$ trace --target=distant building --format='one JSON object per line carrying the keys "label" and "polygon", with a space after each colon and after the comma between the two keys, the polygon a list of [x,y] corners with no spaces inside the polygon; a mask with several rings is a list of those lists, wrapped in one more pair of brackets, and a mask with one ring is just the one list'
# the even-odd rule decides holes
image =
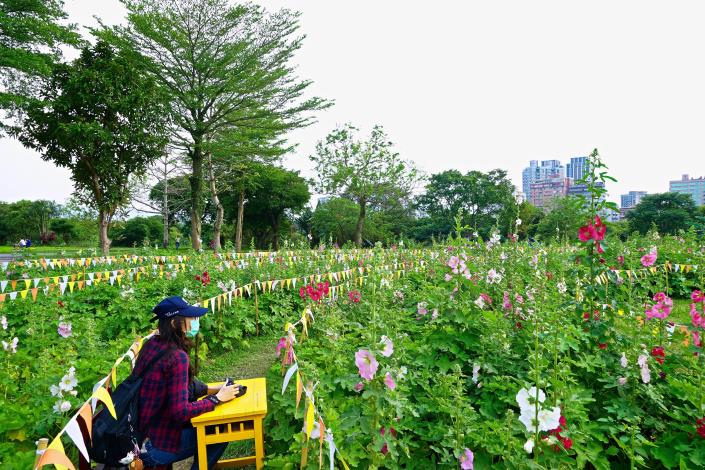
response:
{"label": "distant building", "polygon": [[624,210],[625,209],[629,210],[635,207],[647,193],[646,191],[630,191],[629,193],[621,195],[621,201],[620,208]]}
{"label": "distant building", "polygon": [[530,183],[529,202],[536,206],[545,210],[550,209],[552,200],[558,197],[563,197],[567,195],[570,184],[570,179],[563,176],[556,176],[543,179]]}
{"label": "distant building", "polygon": [[705,205],[705,178],[702,177],[698,178],[689,178],[689,174],[683,174],[681,180],[670,181],[669,186],[669,191],[691,195],[696,205],[700,206]]}
{"label": "distant building", "polygon": [[[575,180],[571,180],[571,184],[567,191],[567,196],[582,196],[590,200],[590,194],[588,190],[588,186],[585,184],[572,184]],[[605,186],[603,182],[596,182],[595,186],[604,188]],[[604,200],[604,195],[599,199]]]}
{"label": "distant building", "polygon": [[[522,173],[522,190],[530,203],[538,206],[532,195],[532,185],[536,183],[543,183],[550,180],[565,179],[565,168],[559,160],[545,160],[540,162],[531,159],[529,167],[525,168]],[[550,186],[550,182],[542,186]]]}
{"label": "distant building", "polygon": [[570,162],[566,166],[566,176],[572,179],[576,182],[585,178],[589,175],[589,170],[588,157],[583,156],[581,157],[573,157]]}

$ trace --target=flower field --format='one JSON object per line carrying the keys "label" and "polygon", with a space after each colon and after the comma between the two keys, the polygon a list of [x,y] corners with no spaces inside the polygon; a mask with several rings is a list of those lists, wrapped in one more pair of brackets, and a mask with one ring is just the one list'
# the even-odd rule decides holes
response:
{"label": "flower field", "polygon": [[610,238],[598,217],[576,234],[574,243],[533,246],[525,242],[455,239],[445,244],[423,249],[322,250],[250,254],[135,255],[105,259],[43,260],[4,267],[0,308],[3,370],[0,380],[0,456],[4,468],[28,468],[34,460],[34,441],[40,437],[57,438],[75,463],[80,451],[73,445],[69,425],[91,401],[95,386],[109,388],[129,373],[130,345],[150,331],[151,308],[164,296],[177,295],[213,309],[203,320],[198,360],[233,350],[244,337],[268,333],[278,357],[268,374],[269,413],[265,424],[267,465],[272,468],[317,467],[354,468],[700,468],[705,465],[705,421],[700,350],[705,318],[705,249],[695,235],[631,237],[626,243]]}

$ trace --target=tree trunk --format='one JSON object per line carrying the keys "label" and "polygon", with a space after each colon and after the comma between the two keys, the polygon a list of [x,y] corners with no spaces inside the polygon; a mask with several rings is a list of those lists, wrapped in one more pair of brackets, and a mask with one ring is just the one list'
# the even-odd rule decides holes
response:
{"label": "tree trunk", "polygon": [[165,158],[164,167],[163,199],[163,242],[164,248],[168,248],[169,244],[169,220],[168,197],[168,174],[167,169],[168,159]]}
{"label": "tree trunk", "polygon": [[354,240],[358,247],[362,247],[362,232],[364,224],[364,220],[366,212],[366,200],[363,199],[359,201],[359,214],[354,236]]}
{"label": "tree trunk", "polygon": [[100,210],[98,224],[99,222],[99,234],[101,250],[103,255],[106,256],[109,254],[109,250],[111,241],[108,237],[108,231],[110,223],[110,217],[108,213],[104,210]]}
{"label": "tree trunk", "polygon": [[275,251],[279,251],[280,235],[281,216],[276,217],[272,218],[272,227],[273,249]]}
{"label": "tree trunk", "polygon": [[240,253],[242,246],[242,233],[243,229],[244,207],[245,192],[243,188],[239,194],[237,218],[235,238],[235,250]]}
{"label": "tree trunk", "polygon": [[214,224],[214,244],[213,248],[216,253],[221,250],[221,245],[220,241],[224,212],[224,208],[218,197],[215,176],[210,151],[207,155],[208,164],[209,180],[210,189],[213,203],[216,208],[216,218]]}
{"label": "tree trunk", "polygon": [[201,249],[201,220],[203,212],[202,201],[203,183],[203,160],[202,137],[194,137],[194,147],[191,152],[192,168],[192,174],[190,178],[191,194],[191,230],[192,248],[197,251]]}

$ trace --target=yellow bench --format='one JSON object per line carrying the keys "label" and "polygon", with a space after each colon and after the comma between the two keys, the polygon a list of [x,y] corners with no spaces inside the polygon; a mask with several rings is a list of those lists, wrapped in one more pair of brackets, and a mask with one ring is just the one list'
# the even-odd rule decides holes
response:
{"label": "yellow bench", "polygon": [[[208,469],[206,446],[212,444],[254,439],[255,443],[255,455],[231,459],[220,460],[217,466],[221,468],[240,467],[255,464],[257,469],[262,468],[264,456],[263,429],[262,422],[267,413],[266,382],[264,378],[247,379],[235,382],[248,387],[245,395],[217,406],[215,410],[192,418],[191,422],[197,433],[197,452],[199,469],[204,470]],[[220,384],[208,384],[216,386]]]}

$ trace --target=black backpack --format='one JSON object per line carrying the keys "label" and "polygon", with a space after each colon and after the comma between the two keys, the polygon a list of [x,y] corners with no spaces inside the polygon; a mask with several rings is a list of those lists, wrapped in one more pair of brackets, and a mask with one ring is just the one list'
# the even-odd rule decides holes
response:
{"label": "black backpack", "polygon": [[139,430],[139,393],[144,376],[163,356],[173,349],[168,349],[156,355],[139,374],[133,373],[119,384],[111,396],[117,417],[117,421],[105,407],[94,417],[92,428],[92,445],[89,453],[92,460],[109,466],[124,466],[120,461],[142,444],[144,437]]}

